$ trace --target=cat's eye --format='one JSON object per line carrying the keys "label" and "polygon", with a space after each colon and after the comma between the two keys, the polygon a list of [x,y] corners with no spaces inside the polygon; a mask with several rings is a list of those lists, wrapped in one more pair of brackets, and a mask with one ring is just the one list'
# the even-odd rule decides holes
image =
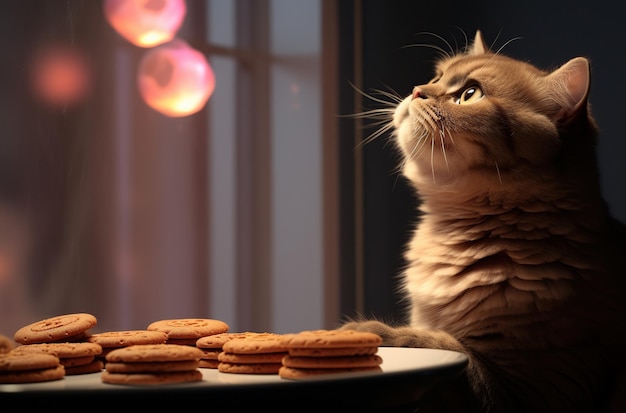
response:
{"label": "cat's eye", "polygon": [[460,96],[455,102],[461,105],[473,103],[479,100],[484,96],[483,92],[481,88],[475,85],[474,85],[465,89]]}

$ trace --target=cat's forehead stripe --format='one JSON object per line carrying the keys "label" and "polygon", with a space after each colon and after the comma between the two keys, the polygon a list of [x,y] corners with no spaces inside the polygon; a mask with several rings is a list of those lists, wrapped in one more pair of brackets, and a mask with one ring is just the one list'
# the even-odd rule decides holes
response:
{"label": "cat's forehead stripe", "polygon": [[464,57],[460,59],[450,62],[442,67],[441,68],[446,86],[451,89],[457,88],[463,86],[467,79],[472,77],[475,72],[485,67],[485,66],[489,60],[479,57]]}

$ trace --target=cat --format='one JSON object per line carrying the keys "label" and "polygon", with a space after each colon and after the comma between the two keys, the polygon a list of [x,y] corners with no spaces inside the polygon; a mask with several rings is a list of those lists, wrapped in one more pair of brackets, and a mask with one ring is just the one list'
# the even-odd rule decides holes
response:
{"label": "cat", "polygon": [[419,219],[405,251],[406,266],[401,275],[401,289],[408,301],[408,325],[388,323],[373,318],[347,319],[337,328],[376,332],[383,338],[383,346],[420,347],[452,350],[467,354],[469,361],[465,372],[450,386],[426,400],[417,412],[626,412],[624,377],[626,318],[626,228],[612,216],[601,194],[595,151],[598,129],[588,102],[590,87],[590,60],[580,56],[549,72],[489,49],[479,29],[466,49],[442,56],[435,66],[435,77],[427,83],[413,88],[411,94],[395,103],[386,125],[401,155],[400,169],[419,197]]}

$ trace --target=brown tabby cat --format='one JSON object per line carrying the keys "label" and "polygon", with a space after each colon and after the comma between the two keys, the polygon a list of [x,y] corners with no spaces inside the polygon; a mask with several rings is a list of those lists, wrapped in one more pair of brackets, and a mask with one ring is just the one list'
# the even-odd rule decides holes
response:
{"label": "brown tabby cat", "polygon": [[428,83],[417,87],[395,107],[392,123],[395,139],[403,155],[402,172],[419,193],[421,217],[405,255],[407,264],[402,283],[410,305],[410,326],[389,325],[376,320],[355,320],[341,326],[380,333],[386,346],[423,347],[454,350],[467,354],[470,362],[463,377],[417,411],[524,412],[626,412],[624,377],[626,338],[626,232],[623,225],[611,217],[601,196],[595,154],[597,128],[589,110],[590,64],[586,58],[576,57],[550,73],[531,65],[490,51],[477,31],[473,44],[465,52],[443,58],[436,65],[436,76]]}

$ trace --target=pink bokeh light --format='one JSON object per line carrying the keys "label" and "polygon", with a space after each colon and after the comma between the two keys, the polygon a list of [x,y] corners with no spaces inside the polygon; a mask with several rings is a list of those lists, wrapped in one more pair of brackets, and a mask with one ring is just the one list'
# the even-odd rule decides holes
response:
{"label": "pink bokeh light", "polygon": [[202,109],[215,89],[215,81],[214,72],[203,54],[189,46],[185,41],[177,39],[169,43],[157,47],[147,52],[140,62],[138,76],[138,87],[143,100],[152,108],[167,116],[176,117],[191,115]]}
{"label": "pink bokeh light", "polygon": [[184,0],[105,0],[103,4],[105,16],[112,27],[123,37],[134,45],[145,48],[152,47],[171,41],[176,35],[184,19],[186,12],[186,4]]}
{"label": "pink bokeh light", "polygon": [[32,85],[35,93],[40,100],[52,105],[64,105],[76,103],[86,96],[90,88],[90,71],[85,58],[78,50],[63,46],[48,46],[37,53],[33,61],[32,70]]}

